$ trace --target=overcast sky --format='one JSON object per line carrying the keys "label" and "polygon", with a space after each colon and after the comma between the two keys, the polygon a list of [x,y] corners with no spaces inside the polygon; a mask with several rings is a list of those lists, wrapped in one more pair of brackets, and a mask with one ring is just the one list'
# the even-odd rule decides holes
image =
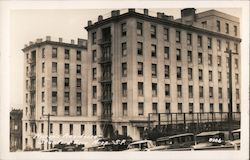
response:
{"label": "overcast sky", "polygon": [[[91,9],[85,10],[16,10],[11,12],[11,20],[10,18],[11,26],[10,30],[11,32],[11,73],[11,107],[17,108],[21,108],[22,106],[24,94],[23,92],[24,88],[24,66],[23,53],[21,50],[24,46],[24,44],[28,44],[30,40],[31,41],[35,41],[37,38],[41,38],[45,39],[46,35],[51,35],[52,39],[57,41],[59,37],[63,38],[65,42],[70,42],[70,39],[74,39],[81,38],[87,39],[87,33],[84,28],[87,24],[87,20],[96,20],[99,15],[103,15],[107,16],[111,10],[103,10],[99,9],[97,10]],[[157,12],[163,12],[168,15],[173,15],[175,19],[180,17],[180,9],[150,9],[150,11]],[[230,14],[240,18],[241,16],[241,9],[236,9],[229,8],[225,9],[215,9],[222,12]],[[208,10],[210,9],[197,9],[197,13]]]}

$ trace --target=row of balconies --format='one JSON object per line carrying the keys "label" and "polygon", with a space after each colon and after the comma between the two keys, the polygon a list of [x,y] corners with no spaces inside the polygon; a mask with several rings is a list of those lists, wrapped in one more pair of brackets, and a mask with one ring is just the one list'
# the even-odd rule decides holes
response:
{"label": "row of balconies", "polygon": [[26,63],[33,64],[36,62],[36,59],[29,58],[27,61],[28,62]]}
{"label": "row of balconies", "polygon": [[111,42],[112,36],[110,35],[106,36],[104,36],[106,37],[98,40],[98,45],[103,45],[112,43]]}

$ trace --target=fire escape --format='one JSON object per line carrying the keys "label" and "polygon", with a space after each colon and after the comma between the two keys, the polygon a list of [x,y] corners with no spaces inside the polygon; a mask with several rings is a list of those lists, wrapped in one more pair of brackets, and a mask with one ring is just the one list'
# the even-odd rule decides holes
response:
{"label": "fire escape", "polygon": [[30,123],[31,133],[36,133],[36,125],[35,121],[36,105],[36,74],[36,51],[32,51],[31,54],[31,58],[27,60],[30,65],[30,71],[28,77],[29,75],[30,81],[29,89],[30,95],[30,102],[29,100],[30,106],[30,112],[29,117]]}
{"label": "fire escape", "polygon": [[101,48],[101,58],[98,59],[98,62],[101,66],[101,76],[100,80],[101,86],[101,100],[100,98],[101,104],[101,114],[100,118],[101,126],[103,133],[104,137],[108,137],[112,136],[113,132],[112,119],[112,76],[111,72],[112,64],[111,45],[111,36],[110,27],[102,29],[102,39],[99,40],[99,44]]}

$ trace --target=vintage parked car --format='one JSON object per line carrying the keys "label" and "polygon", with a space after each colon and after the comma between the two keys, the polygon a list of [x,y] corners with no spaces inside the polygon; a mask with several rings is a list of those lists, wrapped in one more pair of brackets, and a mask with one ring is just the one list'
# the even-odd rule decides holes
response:
{"label": "vintage parked car", "polygon": [[237,130],[232,131],[232,136],[233,140],[231,141],[227,141],[234,146],[235,150],[240,150],[240,139],[241,129],[237,129]]}
{"label": "vintage parked car", "polygon": [[211,131],[209,132],[203,132],[199,134],[196,135],[196,141],[194,146],[193,144],[192,148],[195,150],[228,150],[228,149],[230,150],[234,149],[232,144],[226,143],[225,138],[225,132],[219,131]]}
{"label": "vintage parked car", "polygon": [[186,133],[184,134],[180,134],[167,137],[163,137],[159,138],[156,140],[156,144],[159,146],[166,146],[166,150],[173,150],[171,151],[177,150],[175,151],[180,150],[182,151],[187,150],[191,150],[192,148],[191,146],[195,144],[195,137],[193,133]]}
{"label": "vintage parked car", "polygon": [[166,148],[166,146],[155,146],[151,140],[141,140],[139,141],[138,141],[131,143],[128,145],[128,149],[124,151],[156,151],[165,150]]}

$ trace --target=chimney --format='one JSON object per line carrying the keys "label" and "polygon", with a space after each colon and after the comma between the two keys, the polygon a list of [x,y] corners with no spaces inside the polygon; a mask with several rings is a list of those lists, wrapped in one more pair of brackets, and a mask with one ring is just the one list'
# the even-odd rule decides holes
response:
{"label": "chimney", "polygon": [[26,45],[25,43],[24,48],[28,47],[27,43]]}
{"label": "chimney", "polygon": [[162,17],[167,20],[174,20],[174,17],[173,16],[165,15]]}
{"label": "chimney", "polygon": [[84,40],[79,38],[77,39],[77,43],[79,46],[83,46],[83,42]]}
{"label": "chimney", "polygon": [[196,12],[196,9],[194,8],[184,8],[186,9],[182,9],[181,12],[181,17],[194,16]]}
{"label": "chimney", "polygon": [[164,13],[157,12],[157,18],[163,18],[164,14]]}
{"label": "chimney", "polygon": [[72,44],[74,44],[74,40],[72,38],[71,43]]}
{"label": "chimney", "polygon": [[148,15],[149,12],[148,9],[144,9],[144,14],[147,15]]}
{"label": "chimney", "polygon": [[135,9],[133,8],[131,8],[127,11],[131,12],[135,12]]}
{"label": "chimney", "polygon": [[33,42],[31,41],[30,40],[29,45],[33,45]]}
{"label": "chimney", "polygon": [[63,42],[63,38],[59,38],[59,42],[62,43]]}
{"label": "chimney", "polygon": [[103,16],[101,15],[98,16],[98,21],[102,21],[103,20]]}
{"label": "chimney", "polygon": [[120,10],[113,10],[111,13],[111,15],[112,17],[120,15]]}
{"label": "chimney", "polygon": [[92,21],[90,19],[88,22],[88,26],[92,25]]}
{"label": "chimney", "polygon": [[51,36],[46,36],[46,41],[51,41]]}

